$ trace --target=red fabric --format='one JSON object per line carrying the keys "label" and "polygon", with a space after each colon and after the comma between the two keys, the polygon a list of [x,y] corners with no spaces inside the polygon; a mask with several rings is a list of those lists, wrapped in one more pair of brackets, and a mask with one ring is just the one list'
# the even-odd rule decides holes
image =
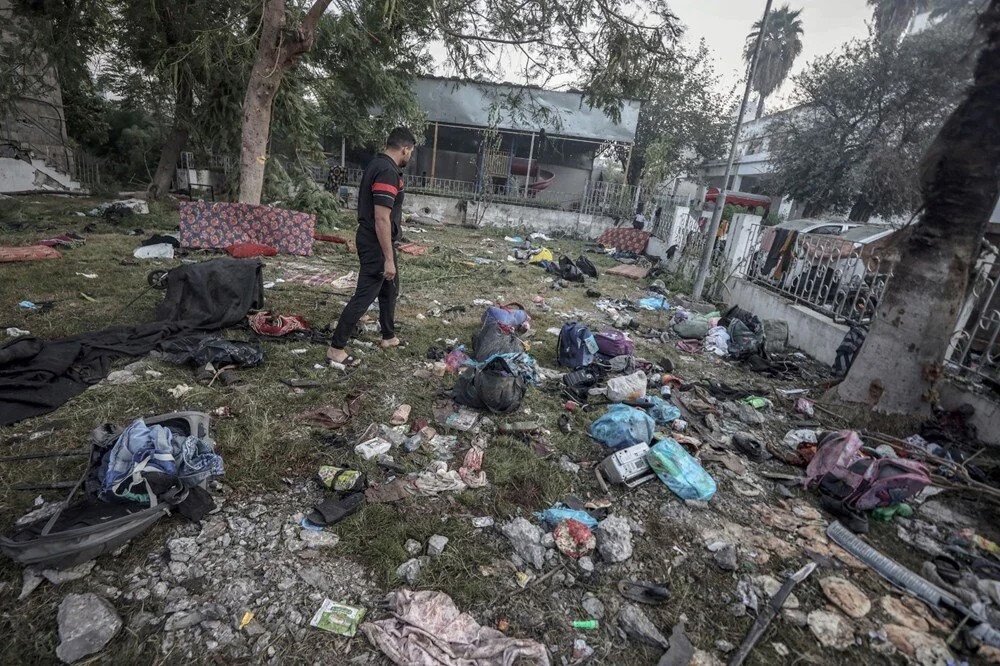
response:
{"label": "red fabric", "polygon": [[279,337],[298,330],[309,330],[310,326],[300,315],[273,315],[267,311],[261,311],[248,316],[249,325],[257,334]]}
{"label": "red fabric", "polygon": [[5,262],[30,261],[48,259],[57,259],[63,257],[60,253],[51,247],[40,245],[20,247],[0,247],[0,263]]}
{"label": "red fabric", "polygon": [[395,197],[398,193],[398,188],[388,184],[376,182],[372,186],[372,192],[385,192]]}
{"label": "red fabric", "polygon": [[418,256],[426,254],[429,250],[428,246],[423,246],[416,243],[406,243],[398,246],[398,251],[411,255]]}
{"label": "red fabric", "polygon": [[620,265],[608,270],[606,274],[620,276],[638,280],[644,279],[647,275],[649,269],[634,265]]}
{"label": "red fabric", "polygon": [[347,245],[351,244],[349,240],[338,236],[326,234],[314,234],[313,239],[315,240],[343,244]]}
{"label": "red fabric", "polygon": [[273,247],[258,243],[249,242],[245,243],[236,243],[225,248],[227,253],[235,258],[248,258],[262,256],[274,256],[278,254],[278,250]]}
{"label": "red fabric", "polygon": [[606,247],[612,247],[622,251],[629,251],[638,254],[644,254],[648,240],[651,236],[651,232],[628,228],[612,228],[605,230],[598,238],[596,242]]}
{"label": "red fabric", "polygon": [[233,244],[254,242],[273,246],[280,253],[306,256],[311,255],[315,222],[315,215],[268,206],[234,202],[213,202],[193,201],[180,203],[180,239],[182,247],[224,249]]}

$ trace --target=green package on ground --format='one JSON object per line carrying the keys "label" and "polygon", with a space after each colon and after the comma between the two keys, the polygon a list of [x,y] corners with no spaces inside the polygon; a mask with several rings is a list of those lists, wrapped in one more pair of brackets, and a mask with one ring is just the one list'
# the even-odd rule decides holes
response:
{"label": "green package on ground", "polygon": [[367,610],[335,602],[329,599],[324,599],[323,603],[312,619],[310,624],[315,627],[348,637],[353,637],[356,633],[359,626]]}
{"label": "green package on ground", "polygon": [[763,397],[757,396],[749,396],[739,401],[749,405],[756,409],[762,409],[770,406],[771,404],[769,400]]}
{"label": "green package on ground", "polygon": [[318,472],[320,479],[324,486],[333,490],[341,492],[352,492],[359,489],[362,485],[362,472],[331,466],[321,466]]}

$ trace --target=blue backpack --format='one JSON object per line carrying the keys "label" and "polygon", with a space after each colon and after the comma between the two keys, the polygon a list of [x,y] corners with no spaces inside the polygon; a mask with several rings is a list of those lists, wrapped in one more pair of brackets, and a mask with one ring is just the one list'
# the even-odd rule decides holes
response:
{"label": "blue backpack", "polygon": [[576,369],[590,365],[599,349],[596,339],[587,326],[573,322],[568,322],[562,327],[558,339],[557,365]]}

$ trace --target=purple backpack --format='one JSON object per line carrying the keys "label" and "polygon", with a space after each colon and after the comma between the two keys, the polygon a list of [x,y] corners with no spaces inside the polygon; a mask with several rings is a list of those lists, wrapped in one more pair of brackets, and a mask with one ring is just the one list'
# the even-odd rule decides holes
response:
{"label": "purple backpack", "polygon": [[820,443],[819,449],[807,468],[808,484],[819,486],[826,493],[842,501],[845,506],[857,510],[867,510],[879,507],[887,507],[909,499],[918,493],[932,481],[924,464],[912,460],[900,458],[881,458],[877,459],[862,457],[860,453],[862,441],[855,431],[838,431],[827,434]]}
{"label": "purple backpack", "polygon": [[604,355],[613,357],[625,355],[632,355],[634,351],[634,344],[621,332],[610,328],[594,335],[600,353]]}

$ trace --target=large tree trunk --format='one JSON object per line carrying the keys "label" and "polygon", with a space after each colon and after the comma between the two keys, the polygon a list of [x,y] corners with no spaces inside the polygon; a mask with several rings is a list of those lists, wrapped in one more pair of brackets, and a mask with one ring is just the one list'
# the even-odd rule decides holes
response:
{"label": "large tree trunk", "polygon": [[316,25],[321,16],[332,0],[316,0],[295,32],[284,31],[285,15],[285,0],[266,0],[263,12],[259,44],[243,106],[242,119],[240,190],[239,201],[246,203],[259,204],[262,192],[273,103],[285,71],[295,64],[297,57],[311,48]]}
{"label": "large tree trunk", "polygon": [[765,101],[765,96],[761,95],[758,100],[757,107],[755,114],[755,120],[759,120],[763,114]]}
{"label": "large tree trunk", "polygon": [[935,399],[946,350],[966,294],[975,259],[993,207],[997,199],[1000,162],[1000,0],[992,0],[981,19],[987,41],[975,68],[974,83],[965,99],[948,118],[923,159],[921,185],[924,211],[916,225],[906,230],[895,248],[898,255],[893,274],[868,337],[837,393],[842,400],[869,404],[882,412],[924,412]]}
{"label": "large tree trunk", "polygon": [[873,207],[865,195],[860,195],[852,207],[848,215],[848,220],[860,222],[868,222],[873,212]]}
{"label": "large tree trunk", "polygon": [[161,151],[156,171],[147,190],[147,199],[152,200],[158,200],[164,197],[169,191],[171,182],[176,170],[176,165],[188,139],[193,101],[193,91],[189,81],[182,76],[178,82],[173,125]]}

